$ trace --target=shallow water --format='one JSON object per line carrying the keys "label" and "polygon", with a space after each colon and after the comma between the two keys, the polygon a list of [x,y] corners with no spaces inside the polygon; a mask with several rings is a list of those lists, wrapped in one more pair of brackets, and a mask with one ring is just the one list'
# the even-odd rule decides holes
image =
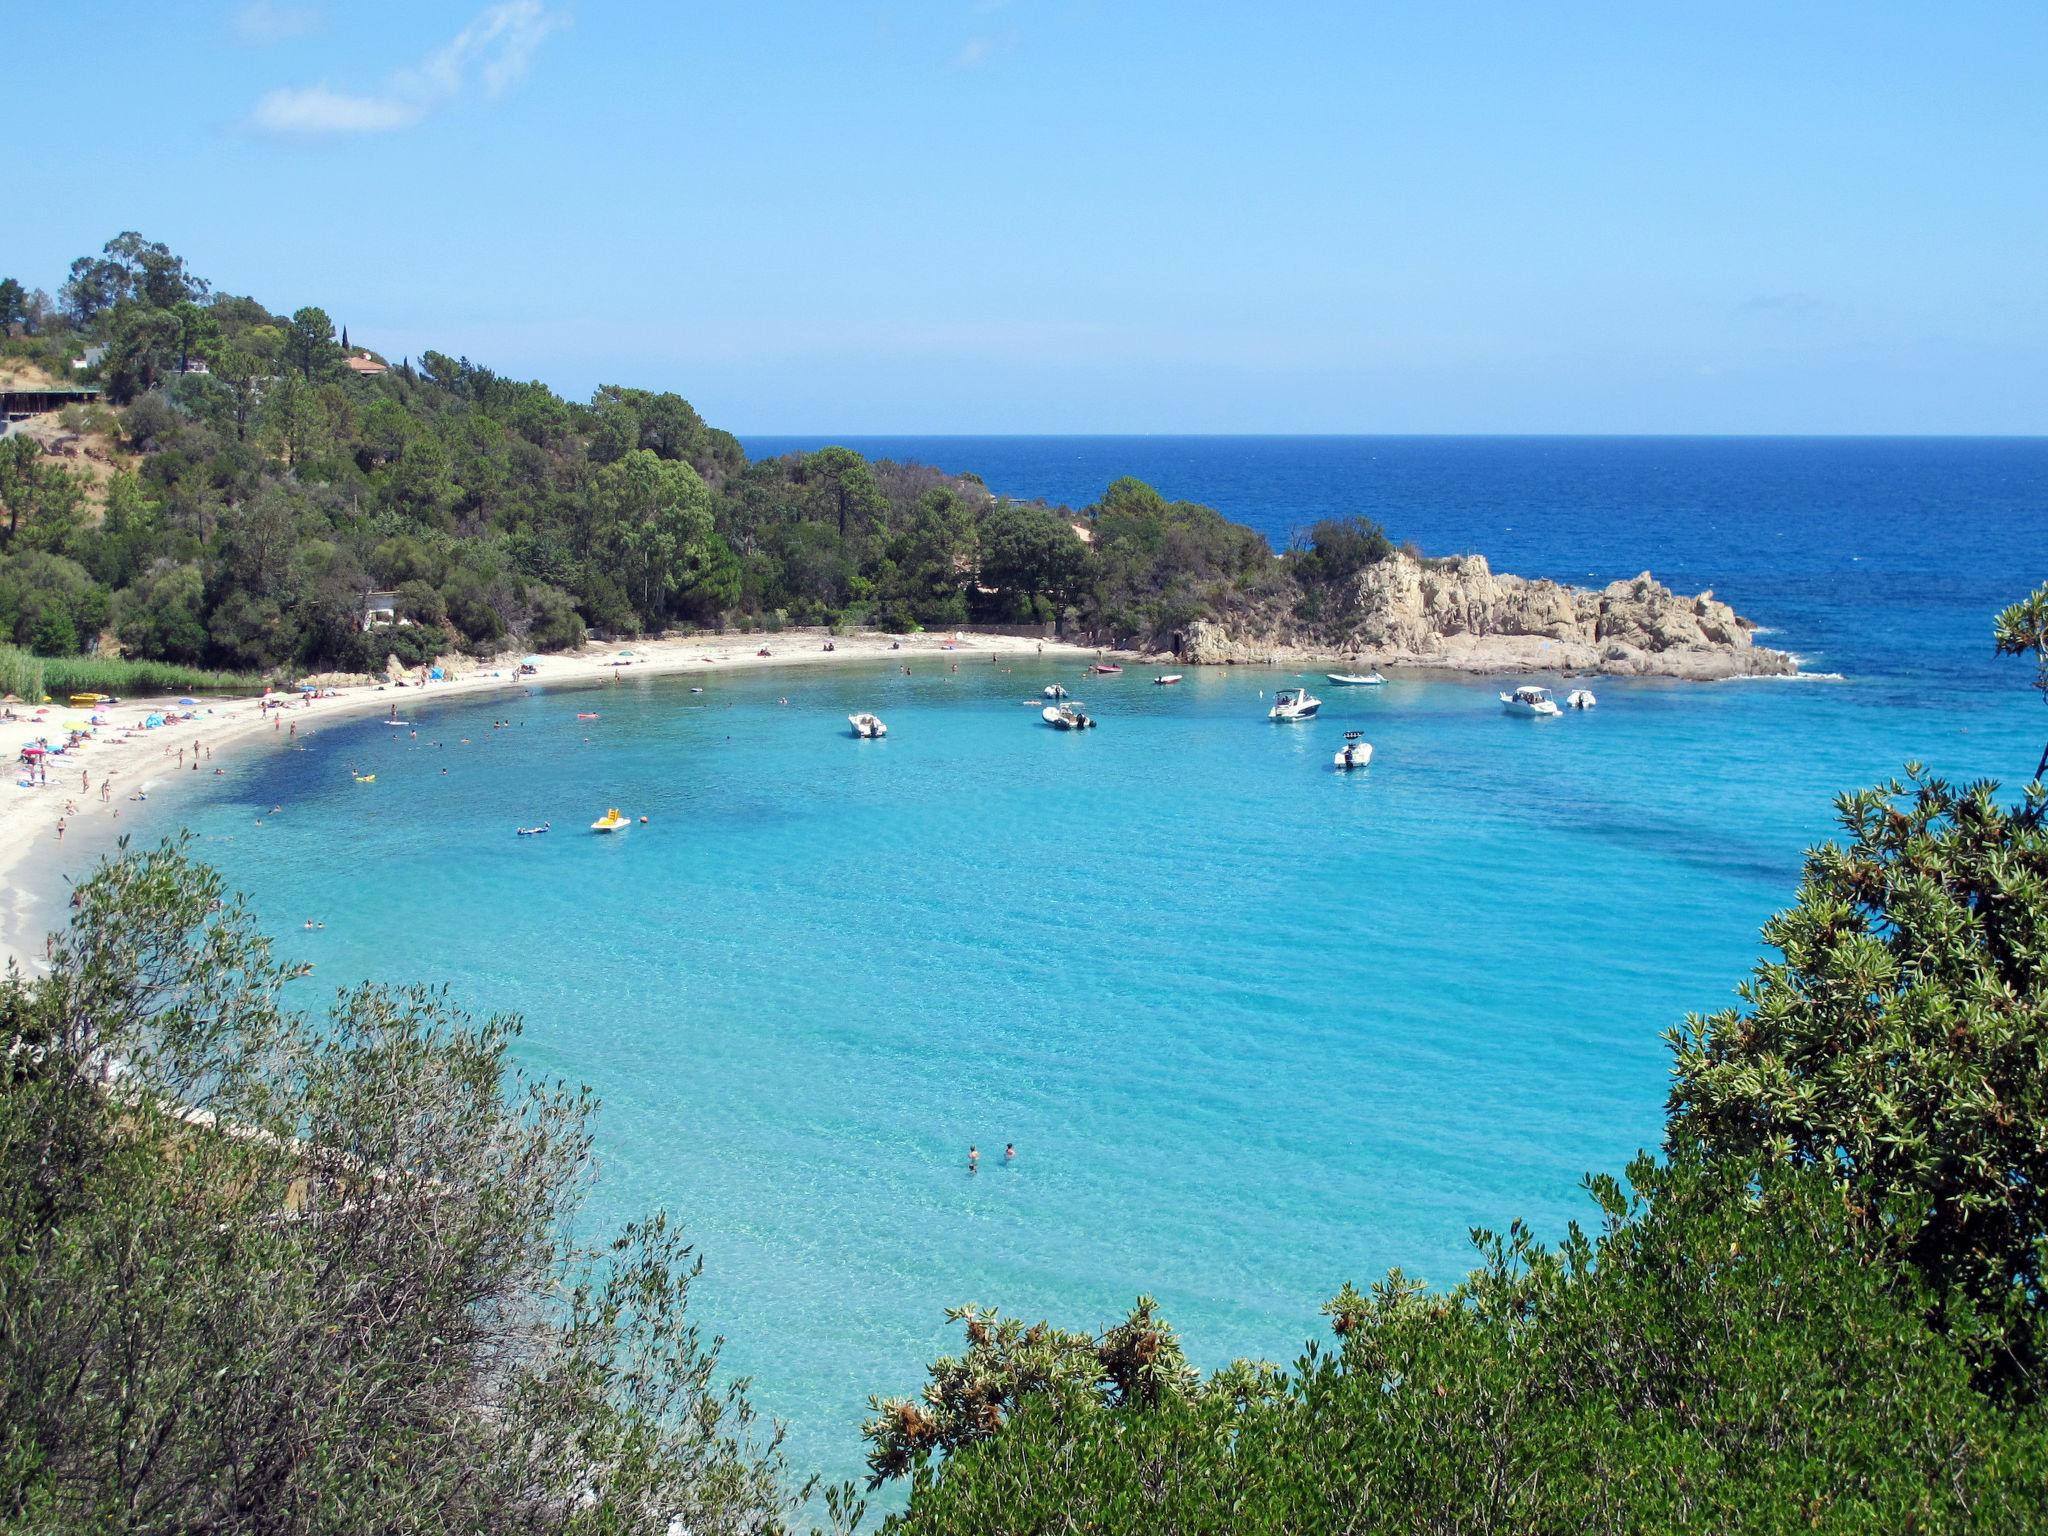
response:
{"label": "shallow water", "polygon": [[[1830,832],[1830,797],[1920,757],[1952,775],[2019,777],[2048,722],[2019,665],[1988,660],[1989,609],[2045,575],[2037,486],[2024,476],[1998,518],[1961,481],[1944,513],[1940,476],[1913,489],[1912,511],[1844,521],[1832,500],[1800,521],[1760,495],[1747,548],[1783,531],[1802,574],[1724,596],[1780,625],[1784,644],[1846,661],[1847,682],[1599,683],[1597,710],[1540,723],[1503,717],[1488,684],[1448,680],[1335,689],[1318,723],[1272,726],[1265,699],[1291,675],[1201,671],[1173,689],[1024,662],[811,671],[662,681],[417,709],[420,740],[373,722],[327,729],[179,813],[319,981],[443,979],[475,1010],[524,1013],[526,1060],[600,1092],[601,1219],[667,1205],[695,1236],[709,1264],[695,1308],[791,1430],[796,1461],[850,1476],[866,1394],[915,1389],[926,1360],[953,1345],[941,1309],[972,1300],[1081,1327],[1112,1321],[1140,1291],[1155,1294],[1203,1366],[1240,1354],[1292,1360],[1332,1291],[1396,1265],[1445,1283],[1469,1264],[1468,1228],[1526,1217],[1547,1237],[1587,1210],[1577,1182],[1657,1142],[1666,1074],[1660,1033],[1692,1009],[1720,1008],[1758,954],[1757,925],[1793,895],[1802,847]],[[1848,587],[1866,579],[1846,542],[1885,552],[1856,624],[1821,569],[1829,521]],[[1103,722],[1096,732],[1060,735],[1038,723],[1039,688],[1064,680]],[[1378,753],[1364,773],[1330,769],[1343,729],[1362,729]],[[581,830],[609,804],[651,821],[610,839]],[[885,742],[852,740],[844,716],[871,707],[889,721]],[[1599,520],[1559,514],[1569,544]],[[1699,527],[1670,535],[1700,559]]]}

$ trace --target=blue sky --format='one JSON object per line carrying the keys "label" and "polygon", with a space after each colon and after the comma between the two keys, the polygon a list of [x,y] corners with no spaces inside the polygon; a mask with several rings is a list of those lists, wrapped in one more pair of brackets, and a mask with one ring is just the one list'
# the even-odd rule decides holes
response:
{"label": "blue sky", "polygon": [[602,381],[675,388],[735,431],[2048,432],[2048,5],[2039,4],[1265,4],[1091,0],[878,0],[874,3],[230,3],[10,7],[6,118],[52,126],[56,152],[17,172],[0,216],[0,271],[54,289],[70,259],[128,227],[169,243],[220,286],[283,307],[320,302],[359,339],[395,356],[437,347],[581,396]]}

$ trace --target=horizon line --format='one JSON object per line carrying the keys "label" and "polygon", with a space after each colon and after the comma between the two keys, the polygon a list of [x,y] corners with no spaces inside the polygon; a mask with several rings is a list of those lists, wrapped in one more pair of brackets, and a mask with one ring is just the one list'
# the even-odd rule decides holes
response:
{"label": "horizon line", "polygon": [[1341,431],[1257,431],[1253,430],[1082,432],[1060,431],[984,431],[893,429],[837,433],[813,430],[725,428],[736,438],[814,438],[845,442],[910,438],[973,440],[1006,439],[1089,439],[1093,440],[1278,438],[1285,439],[1360,439],[1653,441],[1860,441],[2048,442],[2048,431],[2019,433],[1977,432],[1648,432],[1595,431],[1573,432]]}

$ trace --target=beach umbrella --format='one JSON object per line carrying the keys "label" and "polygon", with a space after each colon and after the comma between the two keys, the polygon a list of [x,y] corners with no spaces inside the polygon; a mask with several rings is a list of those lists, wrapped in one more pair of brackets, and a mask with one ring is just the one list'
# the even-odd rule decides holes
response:
{"label": "beach umbrella", "polygon": [[297,686],[300,693],[314,693],[318,691],[317,685],[309,682],[303,682]]}
{"label": "beach umbrella", "polygon": [[40,745],[32,744],[21,749],[20,755],[24,757],[38,757],[46,754],[46,749]]}
{"label": "beach umbrella", "polygon": [[181,706],[191,706],[196,705],[198,701],[194,698],[190,697],[181,697],[176,702]]}
{"label": "beach umbrella", "polygon": [[522,659],[522,665],[537,665],[541,662],[541,657],[537,655],[529,655]]}

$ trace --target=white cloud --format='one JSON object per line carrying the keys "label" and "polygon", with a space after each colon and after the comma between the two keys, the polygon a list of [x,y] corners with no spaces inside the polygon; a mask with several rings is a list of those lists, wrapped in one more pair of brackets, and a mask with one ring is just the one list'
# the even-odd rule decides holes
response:
{"label": "white cloud", "polygon": [[567,21],[537,0],[508,0],[485,9],[454,38],[414,66],[395,72],[380,92],[341,91],[327,86],[274,88],[259,99],[251,113],[250,124],[259,130],[284,136],[313,137],[392,132],[415,125],[478,85],[487,98],[496,98],[524,78],[541,43]]}
{"label": "white cloud", "polygon": [[994,39],[987,37],[971,37],[965,41],[949,62],[954,69],[973,69],[985,63],[994,53],[996,44]]}
{"label": "white cloud", "polygon": [[249,0],[235,11],[233,30],[238,40],[246,45],[258,46],[277,43],[317,30],[325,21],[323,9],[315,4],[281,4],[274,0]]}

